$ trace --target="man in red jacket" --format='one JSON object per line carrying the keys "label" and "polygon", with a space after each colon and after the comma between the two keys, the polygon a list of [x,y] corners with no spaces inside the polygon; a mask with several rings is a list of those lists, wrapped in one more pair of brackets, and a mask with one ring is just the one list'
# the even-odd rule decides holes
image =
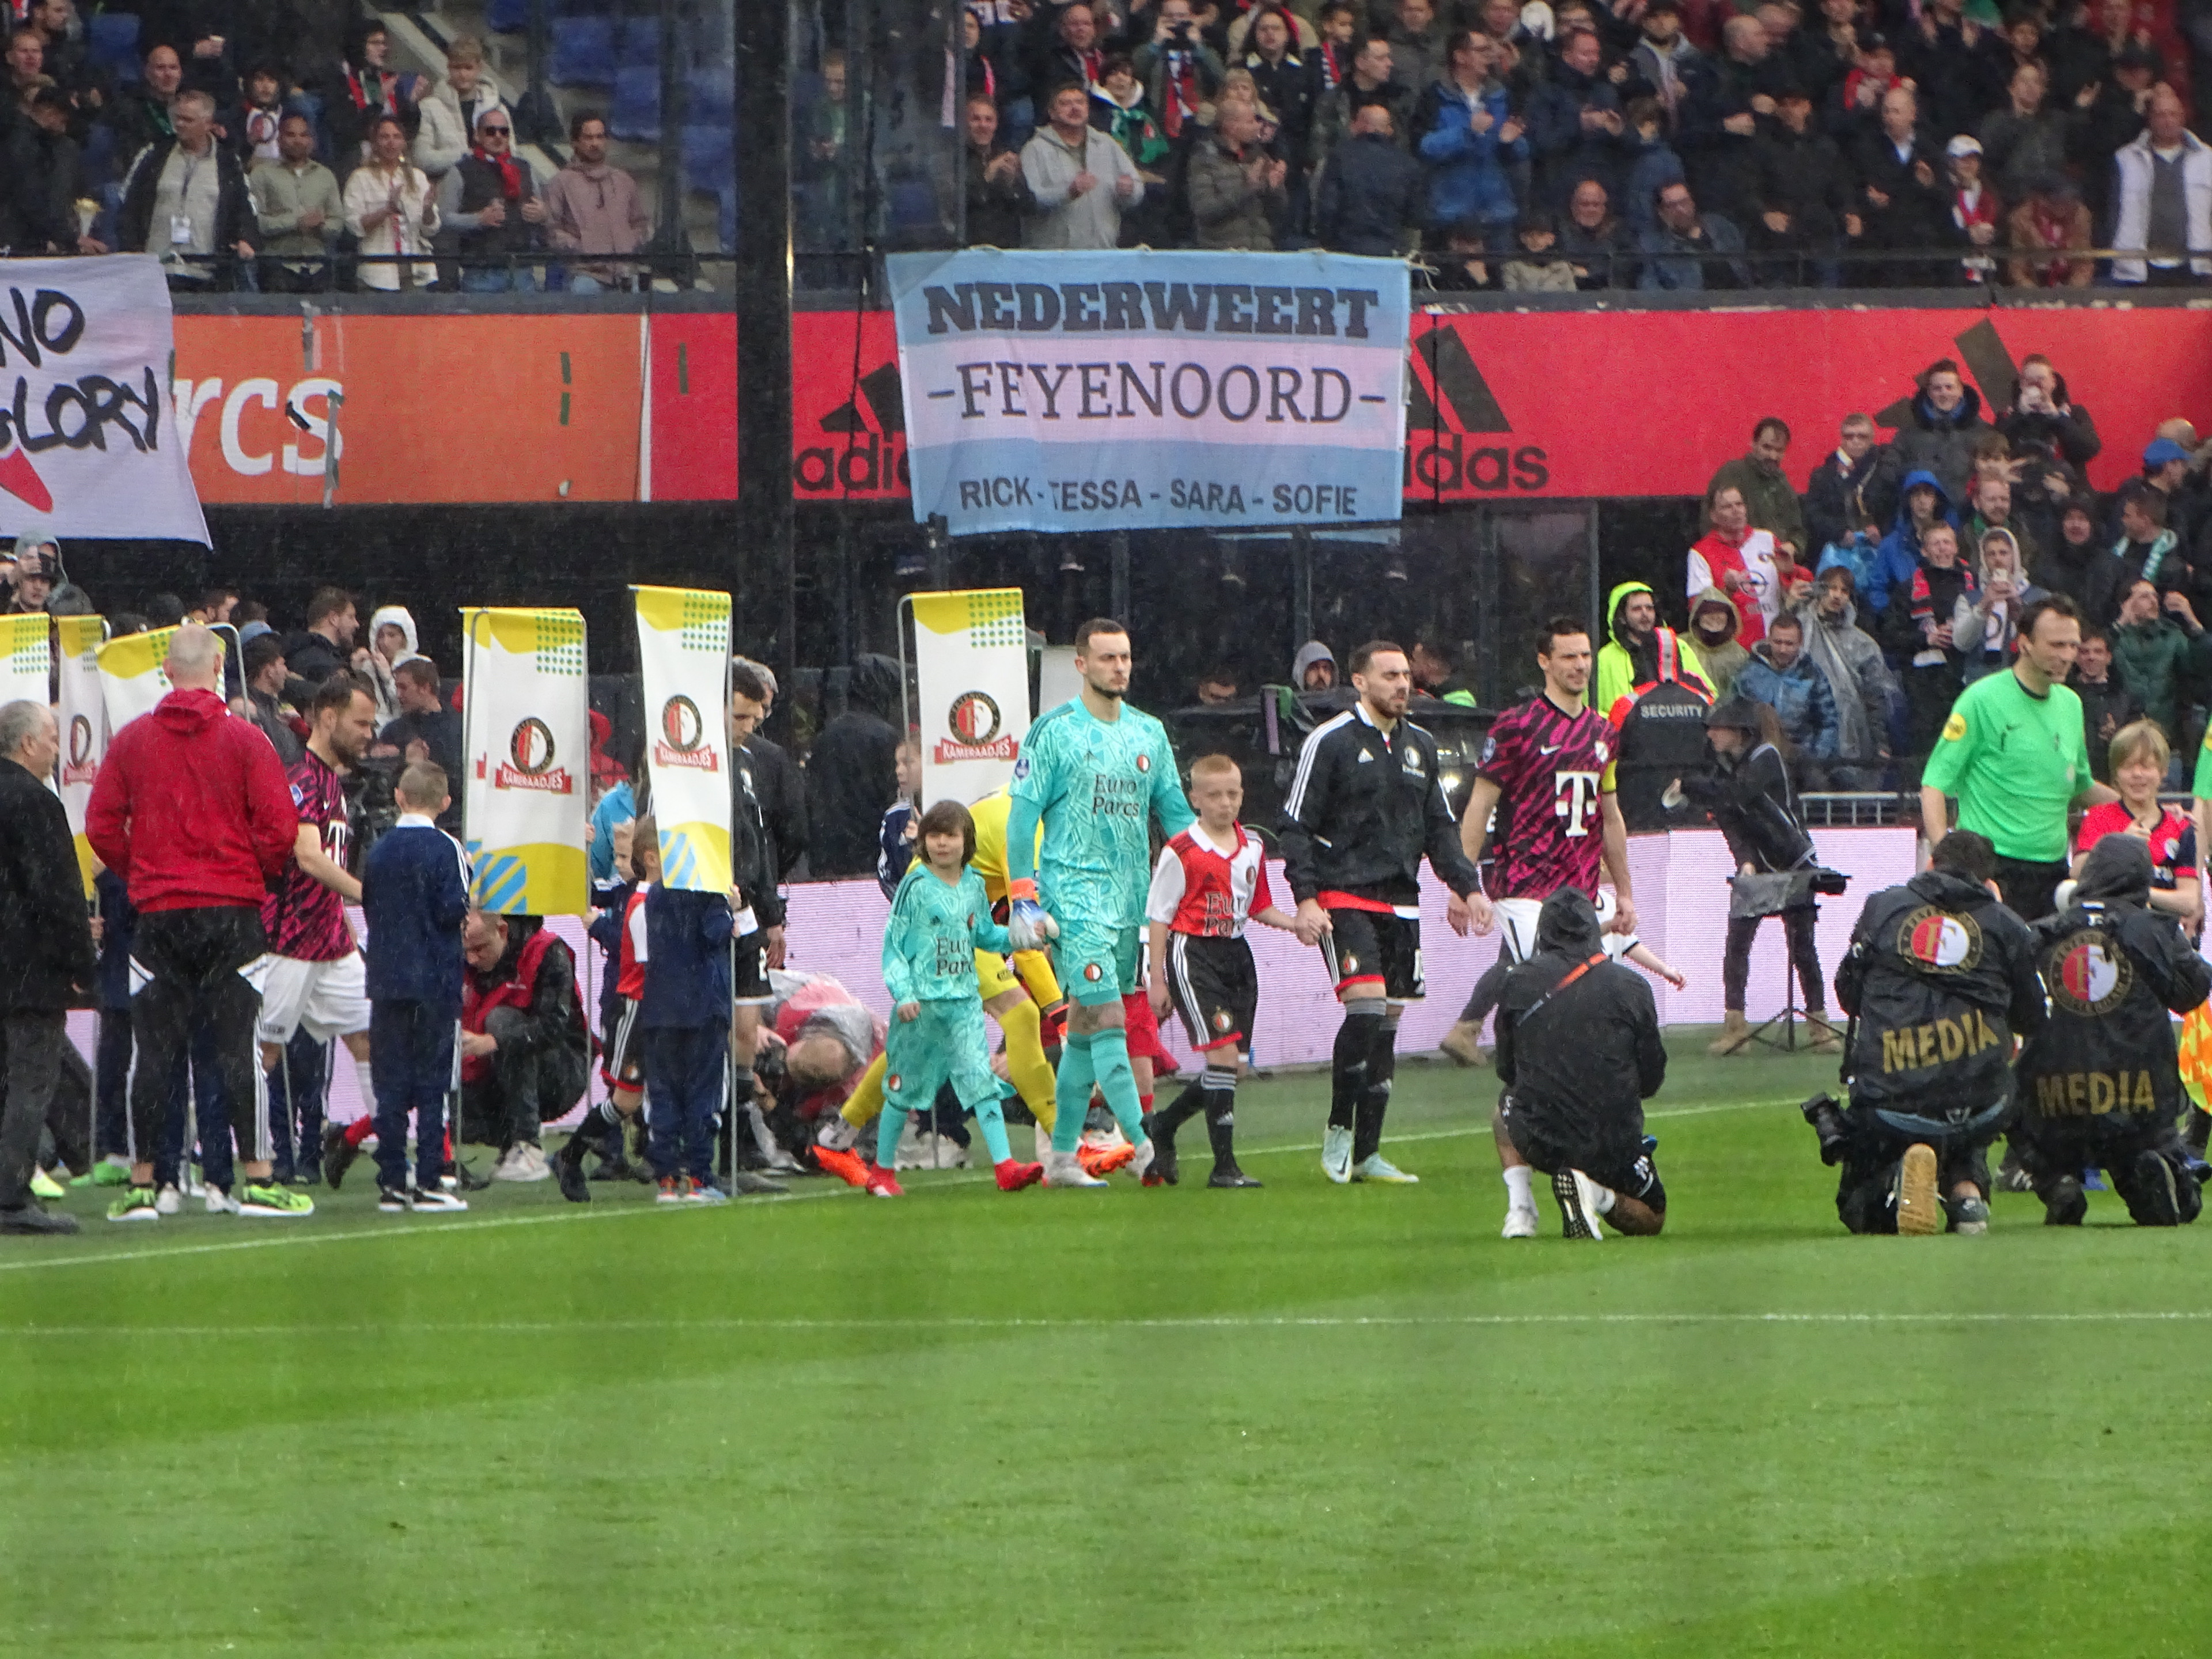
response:
{"label": "man in red jacket", "polygon": [[238,1212],[252,1217],[312,1214],[313,1200],[271,1180],[272,1139],[254,1042],[260,997],[241,972],[266,950],[259,912],[266,887],[290,862],[298,823],[283,768],[267,738],[251,722],[232,718],[217,691],[222,669],[217,637],[204,627],[186,624],[173,635],[164,668],[173,689],[153,710],[116,732],[88,806],[87,835],[96,854],[124,882],[141,916],[132,951],[131,1026],[137,1050],[129,1103],[135,1152],[130,1189],[109,1210],[112,1221],[157,1220],[151,1154],[159,1143],[167,1097],[196,1023],[212,1027],[222,1076],[232,1102],[242,1178]]}

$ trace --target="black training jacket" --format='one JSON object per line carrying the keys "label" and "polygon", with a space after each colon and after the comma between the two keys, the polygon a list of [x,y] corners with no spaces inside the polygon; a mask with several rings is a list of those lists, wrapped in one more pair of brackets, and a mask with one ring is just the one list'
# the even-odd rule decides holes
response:
{"label": "black training jacket", "polygon": [[2049,1020],[2022,1049],[2016,1068],[2020,1112],[2035,1121],[2126,1116],[2142,1127],[2175,1122],[2184,1101],[2171,1015],[2188,1013],[2212,995],[2212,969],[2186,940],[2176,919],[2147,907],[2151,870],[2145,844],[2129,836],[2107,836],[2091,851],[2070,908],[2033,926],[2036,960],[2048,999]]}
{"label": "black training jacket", "polygon": [[1280,840],[1288,884],[1297,902],[1331,890],[1404,908],[1419,903],[1418,872],[1425,853],[1440,879],[1462,897],[1478,890],[1478,875],[1462,847],[1457,821],[1444,795],[1436,740],[1425,729],[1401,717],[1388,738],[1373,723],[1361,703],[1316,728],[1304,744],[1281,817]]}
{"label": "black training jacket", "polygon": [[1684,793],[1692,803],[1709,811],[1738,866],[1749,862],[1759,872],[1777,873],[1814,866],[1814,845],[1803,825],[1784,763],[1773,745],[1763,742],[1733,766],[1716,763],[1702,773],[1682,779]]}
{"label": "black training jacket", "polygon": [[1636,970],[1601,958],[1601,928],[1592,901],[1578,890],[1563,887],[1545,900],[1539,918],[1536,955],[1507,974],[1497,1015],[1495,1061],[1498,1075],[1532,1130],[1559,1146],[1639,1156],[1644,1127],[1642,1102],[1662,1087],[1667,1061],[1650,983]]}
{"label": "black training jacket", "polygon": [[1869,897],[1855,928],[1850,949],[1835,976],[1838,1003],[1856,1022],[1856,1036],[1845,1064],[1853,1103],[1898,1108],[1938,1119],[1978,1113],[2010,1097],[2012,1036],[2037,1032],[2045,1020],[2042,984],[2035,970],[2033,942],[2026,925],[1985,888],[1959,875],[1933,869]]}

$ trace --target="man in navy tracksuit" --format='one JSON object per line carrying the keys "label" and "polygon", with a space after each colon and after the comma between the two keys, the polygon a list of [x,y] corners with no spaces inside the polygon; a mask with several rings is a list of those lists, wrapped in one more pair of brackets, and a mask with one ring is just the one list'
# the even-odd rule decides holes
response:
{"label": "man in navy tracksuit", "polygon": [[[370,1034],[380,1211],[465,1211],[466,1202],[445,1191],[445,1100],[454,1082],[454,1048],[465,985],[462,927],[468,911],[469,878],[463,849],[434,823],[450,806],[447,776],[435,763],[422,760],[407,765],[398,785],[398,822],[370,850],[363,867],[362,906],[368,933],[364,977],[371,1007]],[[406,1182],[406,1134],[410,1111],[416,1115],[416,1182],[411,1194]]]}
{"label": "man in navy tracksuit", "polygon": [[[646,898],[647,964],[639,1023],[643,1033],[652,1162],[662,1203],[724,1201],[726,1195],[711,1182],[715,1116],[722,1103],[732,1007],[731,943],[734,918],[730,902],[723,894],[672,889],[656,881]],[[639,819],[638,834],[653,834],[650,817]]]}

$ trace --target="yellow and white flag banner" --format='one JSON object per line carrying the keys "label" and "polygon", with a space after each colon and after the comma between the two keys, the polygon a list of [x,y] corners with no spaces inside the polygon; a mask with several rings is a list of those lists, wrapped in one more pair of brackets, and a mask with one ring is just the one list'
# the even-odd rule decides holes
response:
{"label": "yellow and white flag banner", "polygon": [[178,629],[167,627],[112,639],[97,647],[99,672],[102,681],[110,733],[118,732],[131,720],[152,710],[172,688],[164,667],[169,643]]}
{"label": "yellow and white flag banner", "polygon": [[56,712],[62,749],[55,779],[67,813],[88,896],[93,893],[94,857],[84,830],[89,798],[105,755],[110,732],[98,652],[107,636],[104,619],[94,615],[56,618],[58,638],[58,696]]}
{"label": "yellow and white flag banner", "polygon": [[51,663],[49,619],[42,611],[0,617],[0,705],[21,700],[47,705],[50,700],[49,679]]}
{"label": "yellow and white flag banner", "polygon": [[1026,634],[1021,589],[1011,588],[912,594],[919,714],[923,765],[922,805],[926,807],[942,799],[969,804],[1009,782],[1031,718]]}
{"label": "yellow and white flag banner", "polygon": [[732,601],[728,592],[641,586],[633,589],[647,732],[646,751],[664,885],[675,889],[720,893],[732,886],[731,759],[728,724]]}
{"label": "yellow and white flag banner", "polygon": [[505,915],[583,915],[589,905],[584,835],[589,810],[590,738],[584,620],[575,610],[483,609],[465,610],[464,717],[466,736],[465,817],[475,882],[473,902],[484,909]]}

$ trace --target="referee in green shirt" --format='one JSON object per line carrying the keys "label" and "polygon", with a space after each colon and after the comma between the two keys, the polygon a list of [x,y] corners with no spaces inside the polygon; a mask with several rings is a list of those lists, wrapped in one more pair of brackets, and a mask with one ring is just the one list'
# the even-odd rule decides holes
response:
{"label": "referee in green shirt", "polygon": [[2009,672],[1989,674],[1966,688],[1956,702],[1923,772],[1921,793],[1924,836],[1932,848],[1951,828],[1947,796],[1959,799],[1958,827],[1987,836],[1997,854],[1996,881],[2006,905],[2026,921],[2053,915],[2055,888],[2068,875],[2069,808],[2118,799],[2115,791],[2094,781],[2087,754],[2081,702],[2065,684],[2080,644],[2080,612],[2069,597],[2054,594],[2028,606],[2021,619],[2018,653]]}

